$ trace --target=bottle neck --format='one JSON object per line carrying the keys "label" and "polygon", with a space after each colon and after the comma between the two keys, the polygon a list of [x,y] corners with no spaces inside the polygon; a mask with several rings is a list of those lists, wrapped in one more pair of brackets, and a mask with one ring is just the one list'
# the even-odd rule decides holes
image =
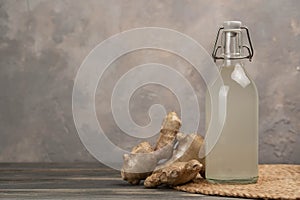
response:
{"label": "bottle neck", "polygon": [[241,32],[237,31],[224,31],[222,37],[223,55],[226,60],[227,57],[227,59],[239,57],[242,55],[241,40]]}
{"label": "bottle neck", "polygon": [[242,66],[244,66],[244,64],[241,59],[234,59],[236,60],[228,59],[224,59],[220,66],[220,68],[224,67],[237,66],[235,65],[240,64]]}
{"label": "bottle neck", "polygon": [[241,34],[240,29],[230,29],[223,32],[223,38],[222,36],[223,42],[222,44],[223,48],[223,53],[224,59],[222,64],[221,67],[226,67],[235,66],[236,64],[240,64],[242,67],[242,60],[240,59],[233,59],[235,58],[239,58],[242,54]]}

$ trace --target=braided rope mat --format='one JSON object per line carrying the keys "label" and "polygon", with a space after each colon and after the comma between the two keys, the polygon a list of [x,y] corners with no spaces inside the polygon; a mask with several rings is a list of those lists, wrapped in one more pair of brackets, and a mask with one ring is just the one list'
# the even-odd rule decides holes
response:
{"label": "braided rope mat", "polygon": [[259,175],[258,182],[254,184],[236,185],[238,184],[216,184],[207,182],[205,179],[201,178],[197,179],[190,183],[183,185],[174,187],[177,190],[193,193],[199,193],[209,195],[213,195],[233,197],[255,198],[272,199],[300,199],[300,165],[281,165],[259,165]]}

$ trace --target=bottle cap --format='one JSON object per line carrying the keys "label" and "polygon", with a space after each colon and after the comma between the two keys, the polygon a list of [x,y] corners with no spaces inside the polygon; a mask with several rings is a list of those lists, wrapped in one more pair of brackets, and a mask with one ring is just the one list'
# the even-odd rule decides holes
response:
{"label": "bottle cap", "polygon": [[240,29],[242,23],[240,22],[242,21],[224,21],[223,24],[224,29]]}
{"label": "bottle cap", "polygon": [[[241,21],[224,21],[223,26],[219,28],[213,50],[212,56],[215,62],[218,59],[225,59],[229,60],[238,59],[247,59],[251,60],[253,56],[253,49],[248,28],[242,25]],[[245,45],[242,35],[245,35],[245,31],[248,39],[248,42],[249,46]],[[249,53],[248,54],[244,55],[244,50]],[[217,42],[219,41],[219,35],[221,38],[221,42]],[[218,54],[218,50],[221,50],[221,54]]]}

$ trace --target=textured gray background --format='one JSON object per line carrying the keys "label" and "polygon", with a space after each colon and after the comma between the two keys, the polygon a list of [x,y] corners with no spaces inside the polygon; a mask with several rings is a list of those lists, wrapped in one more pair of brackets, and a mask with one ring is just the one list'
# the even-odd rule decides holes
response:
{"label": "textured gray background", "polygon": [[[191,36],[211,52],[218,25],[225,20],[241,20],[250,28],[255,50],[254,60],[247,68],[257,85],[260,96],[260,163],[300,163],[300,92],[300,0],[270,0],[228,1],[182,0],[178,1],[156,0],[121,0],[117,1],[79,0],[0,0],[0,162],[51,162],[96,161],[82,145],[77,134],[72,117],[71,102],[73,82],[77,71],[84,58],[97,44],[113,34],[136,27],[156,26],[174,29]],[[173,66],[189,79],[198,92],[203,116],[203,96],[205,88],[200,76],[195,74],[192,68],[180,59],[166,53],[157,51],[141,51],[126,56],[113,63],[99,84],[96,100],[98,117],[112,141],[128,149],[134,143],[117,128],[107,107],[109,103],[109,95],[115,82],[120,76],[134,65],[149,62],[158,62]],[[154,103],[164,103],[167,110],[178,110],[178,104],[169,90],[155,86],[147,86],[134,94],[131,106],[132,115],[135,120],[142,125],[148,122],[147,109]],[[199,131],[203,132],[203,120]]]}

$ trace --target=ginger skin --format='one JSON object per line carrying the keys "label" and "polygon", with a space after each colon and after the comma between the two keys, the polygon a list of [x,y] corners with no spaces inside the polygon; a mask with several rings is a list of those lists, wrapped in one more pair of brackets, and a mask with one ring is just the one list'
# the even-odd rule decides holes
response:
{"label": "ginger skin", "polygon": [[147,177],[147,178],[144,182],[144,186],[148,188],[153,188],[158,186],[162,184],[166,184],[170,186],[175,186],[186,183],[194,179],[199,173],[202,167],[202,165],[199,161],[195,160],[191,160],[187,162],[176,162],[166,167],[153,172],[151,176]]}
{"label": "ginger skin", "polygon": [[[181,121],[175,112],[170,112],[165,118],[162,124],[159,137],[154,148],[147,142],[142,142],[133,148],[130,154],[125,154],[123,167],[121,171],[122,178],[130,183],[135,185],[140,183],[141,180],[145,180],[144,183],[145,187],[150,188],[156,187],[162,184],[166,184],[170,186],[174,186],[186,183],[194,179],[200,172],[203,177],[204,175],[204,159],[199,159],[199,153],[200,149],[203,144],[203,137],[197,134],[187,134],[178,133],[181,126]],[[157,166],[158,162],[163,159],[169,159],[164,163]],[[177,140],[178,144],[174,150],[174,147]]]}
{"label": "ginger skin", "polygon": [[123,157],[124,161],[121,173],[122,178],[127,181],[131,184],[135,185],[140,183],[140,180],[144,180],[152,173],[156,166],[159,161],[163,159],[168,159],[172,156],[173,152],[173,147],[176,140],[176,135],[179,130],[181,126],[181,122],[179,118],[175,112],[170,112],[165,118],[162,124],[162,127],[160,133],[159,139],[158,139],[154,149],[151,146],[148,142],[143,142],[133,148],[130,154],[125,154]]}
{"label": "ginger skin", "polygon": [[172,144],[175,141],[176,137],[177,134],[181,126],[181,121],[175,112],[170,112],[165,118],[163,122],[162,127],[160,131],[160,135],[157,141],[156,145],[154,149],[155,151],[163,148],[167,146]]}
{"label": "ginger skin", "polygon": [[[127,181],[131,184],[136,185],[140,183],[140,180],[144,180],[147,176],[151,175],[151,174],[157,163],[157,160],[154,155],[148,154],[154,151],[150,144],[147,142],[143,142],[132,148],[131,154],[124,154],[123,158],[124,160],[123,167],[121,171],[121,173],[122,179]],[[146,165],[144,164],[147,163]]]}
{"label": "ginger skin", "polygon": [[[178,143],[177,147],[174,149],[172,157],[166,162],[162,165],[157,167],[158,168],[162,168],[166,166],[170,165],[175,162],[187,162],[194,159],[199,161],[200,163],[204,165],[205,164],[204,159],[204,158],[199,159],[199,151],[203,144],[204,138],[200,135],[196,133],[189,134],[177,133],[176,140],[177,138]],[[202,166],[200,173],[203,178],[205,173],[205,168],[203,167]]]}
{"label": "ginger skin", "polygon": [[192,134],[188,134],[178,133],[176,139],[177,137],[178,144],[176,148],[174,149],[172,157],[168,160],[166,164],[172,162],[186,162],[194,159],[199,161],[199,162],[203,161],[199,158],[199,152],[204,140],[202,136],[198,134],[194,133]]}

